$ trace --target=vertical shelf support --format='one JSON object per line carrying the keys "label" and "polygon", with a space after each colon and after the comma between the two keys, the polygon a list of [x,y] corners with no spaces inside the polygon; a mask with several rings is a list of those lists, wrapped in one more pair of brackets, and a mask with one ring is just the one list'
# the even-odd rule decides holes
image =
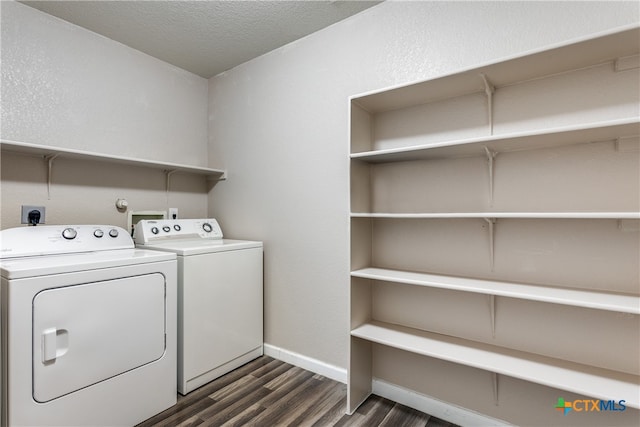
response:
{"label": "vertical shelf support", "polygon": [[50,196],[51,182],[53,163],[55,159],[59,156],[59,154],[55,154],[53,155],[47,155],[43,158],[47,164],[47,196],[48,200],[50,200]]}
{"label": "vertical shelf support", "polygon": [[483,81],[484,85],[484,90],[487,97],[488,119],[489,125],[490,135],[493,135],[493,95],[495,91],[495,88],[488,79],[485,74],[481,73],[480,75]]}
{"label": "vertical shelf support", "polygon": [[489,181],[489,205],[493,207],[494,193],[494,178],[495,158],[499,153],[491,150],[485,146],[484,148],[488,163]]}
{"label": "vertical shelf support", "polygon": [[498,374],[492,371],[493,394],[495,407],[496,405],[497,407],[499,403],[498,396]]}
{"label": "vertical shelf support", "polygon": [[491,271],[495,270],[494,269],[494,258],[495,250],[494,252],[495,247],[494,240],[495,234],[495,230],[496,218],[483,218],[488,223],[489,227],[489,245],[490,257]]}

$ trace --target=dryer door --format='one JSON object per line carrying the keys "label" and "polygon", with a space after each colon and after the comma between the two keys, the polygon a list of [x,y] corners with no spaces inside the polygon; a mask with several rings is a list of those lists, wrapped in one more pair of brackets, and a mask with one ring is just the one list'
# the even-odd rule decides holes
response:
{"label": "dryer door", "polygon": [[165,350],[165,279],[162,274],[155,273],[137,276],[44,290],[38,293],[33,300],[33,398],[39,402],[46,402],[113,377],[161,358]]}

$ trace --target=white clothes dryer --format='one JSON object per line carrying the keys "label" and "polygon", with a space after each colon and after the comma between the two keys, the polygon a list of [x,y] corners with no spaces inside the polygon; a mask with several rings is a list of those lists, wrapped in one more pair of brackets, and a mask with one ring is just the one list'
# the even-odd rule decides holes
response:
{"label": "white clothes dryer", "polygon": [[263,354],[263,242],[224,239],[216,219],[180,219],[176,220],[142,220],[136,226],[134,236],[137,247],[174,253],[178,256],[178,391],[183,395],[258,357]]}
{"label": "white clothes dryer", "polygon": [[132,426],[176,404],[176,336],[177,262],[174,254],[136,249],[129,234],[120,227],[94,225],[42,226],[0,230],[0,247],[2,350],[2,426]]}

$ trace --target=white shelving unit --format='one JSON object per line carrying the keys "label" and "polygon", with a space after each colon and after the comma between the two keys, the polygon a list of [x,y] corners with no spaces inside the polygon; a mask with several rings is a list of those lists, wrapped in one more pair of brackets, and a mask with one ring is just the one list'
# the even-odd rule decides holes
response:
{"label": "white shelving unit", "polygon": [[[607,346],[640,346],[640,106],[640,30],[633,27],[537,51],[422,82],[353,97],[351,101],[350,183],[351,189],[351,330],[347,412],[352,414],[371,392],[376,379],[447,402],[448,397],[429,385],[429,379],[418,380],[433,359],[447,361],[450,377],[481,396],[484,386],[462,379],[463,366],[490,372],[495,406],[490,408],[479,398],[471,397],[450,403],[500,418],[498,374],[520,379],[523,395],[531,383],[565,391],[605,400],[624,398],[628,407],[640,408],[640,379],[637,362],[640,353]],[[592,342],[586,327],[599,322],[610,332],[605,342]],[[538,330],[552,330],[559,318],[571,339],[565,342],[555,334],[538,334]],[[397,351],[420,355],[397,362]],[[508,420],[517,424],[531,422],[523,410],[523,419]],[[477,317],[488,310],[490,321]]]}
{"label": "white shelving unit", "polygon": [[141,159],[66,148],[7,140],[0,140],[0,147],[3,152],[15,152],[37,156],[41,156],[47,162],[48,174],[48,187],[51,183],[51,173],[54,161],[60,158],[64,158],[97,161],[127,165],[137,167],[143,167],[164,170],[166,177],[166,186],[168,190],[171,175],[177,172],[190,174],[203,175],[212,180],[226,180],[225,171],[223,170],[166,162]]}

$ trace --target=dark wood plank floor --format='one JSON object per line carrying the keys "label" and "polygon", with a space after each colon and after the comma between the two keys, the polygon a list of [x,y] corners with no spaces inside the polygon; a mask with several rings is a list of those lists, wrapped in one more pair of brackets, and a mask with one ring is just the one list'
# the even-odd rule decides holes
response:
{"label": "dark wood plank floor", "polygon": [[327,426],[444,427],[455,425],[380,397],[372,396],[351,416],[346,415],[346,385],[266,356],[257,359],[185,396],[179,396],[175,406],[141,423],[137,427],[218,426],[296,426],[323,427]]}

